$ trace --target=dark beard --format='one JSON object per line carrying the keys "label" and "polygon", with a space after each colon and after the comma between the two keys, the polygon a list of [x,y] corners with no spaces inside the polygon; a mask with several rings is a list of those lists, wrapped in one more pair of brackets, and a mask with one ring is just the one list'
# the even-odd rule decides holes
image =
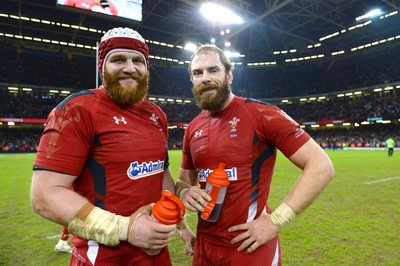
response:
{"label": "dark beard", "polygon": [[127,107],[140,102],[146,98],[148,91],[149,76],[148,75],[141,77],[137,78],[138,84],[136,88],[126,88],[122,87],[119,83],[119,78],[106,72],[104,74],[104,87],[108,96],[113,102],[121,107]]}
{"label": "dark beard", "polygon": [[[231,92],[227,76],[224,81],[220,86],[214,84],[208,85],[201,84],[198,86],[193,86],[192,91],[193,94],[198,106],[202,109],[214,112],[222,109],[224,104],[229,97]],[[201,92],[209,89],[216,89],[217,91],[216,95],[212,97],[208,97],[202,96]]]}

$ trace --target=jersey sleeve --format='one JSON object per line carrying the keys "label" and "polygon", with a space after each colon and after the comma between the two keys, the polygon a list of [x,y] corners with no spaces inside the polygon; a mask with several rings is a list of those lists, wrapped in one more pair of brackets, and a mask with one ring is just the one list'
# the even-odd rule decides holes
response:
{"label": "jersey sleeve", "polygon": [[[191,128],[191,124],[188,124],[190,125],[186,128],[183,140],[182,155],[181,168],[187,170],[191,170],[195,169],[192,159],[190,151],[190,147],[189,143],[190,143]],[[193,120],[192,123],[194,122]]]}
{"label": "jersey sleeve", "polygon": [[[164,134],[165,132],[165,137],[168,141],[169,137],[168,132],[168,120],[166,115],[164,111],[158,106],[157,107],[158,111],[158,115],[161,119],[161,121]],[[164,170],[168,168],[170,163],[169,161],[168,146],[169,145],[167,145],[165,161],[163,162],[165,162],[164,166]]]}
{"label": "jersey sleeve", "polygon": [[264,106],[258,108],[259,114],[258,113],[260,126],[261,136],[265,136],[265,141],[271,141],[286,157],[290,157],[292,155],[311,138],[300,126],[300,125],[282,110],[275,106]]}
{"label": "jersey sleeve", "polygon": [[94,133],[90,110],[91,102],[93,102],[95,96],[85,95],[70,99],[67,99],[62,102],[49,114],[40,142],[34,164],[34,169],[44,169],[78,176],[83,168],[88,153],[91,145],[94,139]]}

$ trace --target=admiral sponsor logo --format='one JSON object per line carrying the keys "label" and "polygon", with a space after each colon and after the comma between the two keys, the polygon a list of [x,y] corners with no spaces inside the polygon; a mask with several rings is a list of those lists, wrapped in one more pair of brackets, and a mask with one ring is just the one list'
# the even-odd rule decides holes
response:
{"label": "admiral sponsor logo", "polygon": [[[213,172],[213,170],[207,169],[208,170],[201,169],[197,169],[199,182],[206,182],[206,179],[208,175],[212,172]],[[237,180],[237,169],[238,168],[234,167],[229,169],[224,169],[225,171],[228,175],[229,181],[232,181]]]}
{"label": "admiral sponsor logo", "polygon": [[140,164],[136,161],[131,163],[130,166],[127,171],[127,174],[129,178],[134,180],[160,173],[164,171],[164,161],[157,160],[159,161],[155,162],[151,162],[153,161],[148,162],[144,162]]}

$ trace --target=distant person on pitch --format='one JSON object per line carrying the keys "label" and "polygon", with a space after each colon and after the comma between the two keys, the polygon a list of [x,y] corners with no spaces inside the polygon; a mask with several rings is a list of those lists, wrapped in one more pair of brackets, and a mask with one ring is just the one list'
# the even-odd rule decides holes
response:
{"label": "distant person on pitch", "polygon": [[[281,265],[281,252],[278,234],[287,224],[309,207],[334,176],[334,168],[329,157],[315,141],[291,118],[278,107],[252,99],[237,97],[230,91],[233,80],[233,66],[222,50],[212,45],[203,45],[194,52],[189,63],[190,78],[193,84],[192,91],[199,107],[203,110],[188,126],[185,132],[182,154],[182,163],[175,191],[183,201],[186,208],[191,211],[202,213],[211,199],[210,195],[204,191],[207,174],[221,163],[225,164],[225,170],[228,174],[230,182],[222,206],[222,212],[216,223],[203,220],[199,215],[193,262],[194,266],[219,265]],[[271,183],[278,149],[295,165],[302,170],[292,190],[279,206],[272,210],[268,203]]]}
{"label": "distant person on pitch", "polygon": [[386,141],[385,144],[386,142],[386,146],[388,150],[388,156],[391,157],[393,156],[394,149],[395,143],[393,139],[391,138],[393,137],[389,137]]}
{"label": "distant person on pitch", "polygon": [[32,206],[37,213],[52,221],[68,227],[69,231],[72,235],[72,250],[70,265],[172,265],[167,246],[178,229],[179,236],[186,242],[186,254],[191,254],[196,237],[183,221],[180,225],[165,225],[155,221],[150,216],[153,204],[161,198],[161,191],[165,189],[174,192],[174,181],[170,172],[167,146],[168,142],[168,125],[166,116],[160,107],[146,99],[149,81],[149,51],[144,39],[139,33],[129,28],[114,28],[105,33],[101,40],[98,50],[98,67],[102,83],[99,88],[85,90],[71,95],[65,99],[49,114],[34,162],[31,195]]}

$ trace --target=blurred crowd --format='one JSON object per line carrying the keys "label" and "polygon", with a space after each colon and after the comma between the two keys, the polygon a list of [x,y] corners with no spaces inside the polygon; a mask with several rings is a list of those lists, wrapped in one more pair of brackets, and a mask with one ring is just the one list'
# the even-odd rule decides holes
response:
{"label": "blurred crowd", "polygon": [[[286,63],[273,67],[246,67],[237,65],[234,71],[234,82],[233,89],[236,95],[261,99],[297,96],[342,91],[369,86],[389,83],[399,81],[400,71],[400,46],[392,46],[373,53],[357,56],[347,60],[336,60],[314,63],[301,62],[297,65],[293,63]],[[39,51],[27,48],[17,47],[11,43],[0,41],[0,52],[2,56],[2,64],[0,64],[0,83],[29,84],[67,88],[79,90],[96,87],[96,57],[69,53],[64,51],[54,52]],[[157,95],[187,97],[192,97],[190,80],[187,68],[171,63],[160,66],[155,59],[151,63],[150,94]]]}
{"label": "blurred crowd", "polygon": [[[234,71],[233,93],[240,96],[266,100],[283,97],[300,96],[342,91],[370,86],[387,84],[400,81],[400,46],[394,46],[383,51],[355,57],[350,60],[323,62],[312,64],[291,65],[283,64],[278,67],[264,68],[246,68],[238,65]],[[48,94],[48,90],[28,92],[9,93],[8,89],[1,84],[18,84],[22,86],[36,85],[51,88],[62,88],[77,91],[96,87],[96,65],[94,57],[78,55],[64,52],[48,52],[19,47],[0,40],[0,50],[3,62],[0,66],[0,117],[11,118],[46,118],[48,114],[65,96]],[[400,111],[400,89],[364,95],[354,97],[333,98],[322,102],[305,102],[279,103],[276,104],[299,123],[326,120],[362,121],[368,118],[383,117],[387,119],[398,119]],[[325,148],[342,148],[343,146],[382,147],[389,134],[399,143],[399,123],[387,125],[380,125],[343,128],[305,129]],[[192,98],[191,85],[187,69],[176,66],[151,64],[150,95],[185,97]],[[0,126],[0,152],[34,152],[41,134],[42,127],[9,128]],[[192,103],[179,103],[157,102],[167,114],[170,124],[184,125],[189,122],[201,111],[192,100]],[[170,149],[181,149],[184,128],[170,129]]]}
{"label": "blurred crowd", "polygon": [[43,128],[16,128],[0,127],[0,152],[6,153],[17,152],[36,152],[36,149],[39,143],[40,138]]}
{"label": "blurred crowd", "polygon": [[[339,120],[354,121],[361,120],[373,117],[383,117],[386,119],[394,119],[399,117],[400,111],[400,89],[384,92],[353,97],[332,98],[324,101],[306,102],[276,103],[282,109],[294,119],[300,123],[311,121],[330,120]],[[0,89],[0,117],[13,117],[46,118],[49,113],[59,102],[63,100],[66,96],[58,96],[34,95],[31,93],[22,92],[10,94],[7,89]],[[190,103],[172,103],[165,101],[156,103],[166,112],[170,123],[189,123],[200,111],[194,101]]]}
{"label": "blurred crowd", "polygon": [[[385,125],[376,125],[362,126],[355,128],[331,128],[319,129],[307,128],[305,129],[315,140],[319,145],[325,149],[339,149],[352,147],[365,148],[384,148],[386,139],[391,135],[395,141],[396,147],[400,147],[400,139],[399,135],[400,129],[400,124],[389,124]],[[16,128],[0,127],[0,152],[6,153],[11,152],[36,152],[36,151],[43,128]],[[184,131],[184,128],[178,127],[169,130],[169,149],[181,149]]]}

